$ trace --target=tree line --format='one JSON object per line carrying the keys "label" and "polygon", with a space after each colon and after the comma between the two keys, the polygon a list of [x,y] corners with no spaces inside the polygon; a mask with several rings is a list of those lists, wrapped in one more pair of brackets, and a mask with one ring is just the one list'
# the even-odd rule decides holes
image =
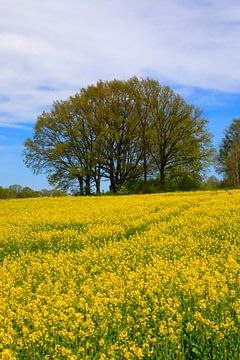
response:
{"label": "tree line", "polygon": [[25,140],[23,156],[26,166],[32,169],[35,174],[45,172],[48,176],[49,183],[59,189],[76,191],[81,195],[88,195],[92,193],[101,193],[101,181],[109,181],[111,193],[119,193],[133,189],[137,192],[151,192],[154,186],[155,191],[165,191],[172,188],[180,188],[189,183],[196,184],[200,182],[205,169],[213,162],[214,154],[211,136],[207,129],[207,120],[203,118],[201,110],[194,106],[186,103],[184,99],[168,87],[161,85],[157,80],[133,78],[125,81],[116,80],[110,81],[100,81],[93,85],[83,88],[76,94],[64,101],[56,101],[49,112],[44,112],[39,116],[35,125],[33,137]]}
{"label": "tree line", "polygon": [[50,190],[46,189],[38,190],[34,190],[29,187],[24,187],[18,184],[13,184],[15,185],[11,185],[8,187],[4,187],[0,186],[0,199],[19,199],[28,198],[45,197],[49,197],[64,196],[68,194],[66,193],[61,190],[54,189]]}

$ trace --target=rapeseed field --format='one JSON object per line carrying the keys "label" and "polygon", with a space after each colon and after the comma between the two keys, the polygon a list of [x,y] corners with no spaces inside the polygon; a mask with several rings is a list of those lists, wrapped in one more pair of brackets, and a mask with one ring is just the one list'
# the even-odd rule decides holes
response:
{"label": "rapeseed field", "polygon": [[63,198],[46,198],[19,200],[0,200],[0,359],[151,359],[239,359],[239,336],[240,302],[239,295],[240,255],[239,251],[240,235],[240,190],[226,191],[107,197]]}

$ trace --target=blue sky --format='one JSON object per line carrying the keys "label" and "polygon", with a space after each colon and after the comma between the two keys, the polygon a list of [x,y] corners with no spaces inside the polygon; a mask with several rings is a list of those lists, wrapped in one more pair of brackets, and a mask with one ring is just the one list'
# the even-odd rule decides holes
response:
{"label": "blue sky", "polygon": [[24,166],[22,158],[23,143],[26,137],[32,136],[34,123],[43,110],[48,110],[54,100],[64,99],[73,94],[85,85],[94,83],[99,79],[126,79],[134,75],[158,79],[162,84],[169,85],[189,102],[203,109],[204,115],[209,121],[209,129],[214,135],[214,143],[217,147],[225,129],[229,126],[233,118],[240,117],[240,2],[235,0],[211,0],[207,1],[181,0],[97,0],[43,0],[39,1],[25,0],[0,0],[0,7],[0,186],[7,186],[17,183],[37,189],[48,187],[46,176],[42,175],[35,176]]}

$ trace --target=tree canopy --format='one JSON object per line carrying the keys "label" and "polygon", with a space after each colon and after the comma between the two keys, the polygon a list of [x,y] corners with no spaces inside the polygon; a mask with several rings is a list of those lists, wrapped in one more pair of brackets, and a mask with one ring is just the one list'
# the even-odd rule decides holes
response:
{"label": "tree canopy", "polygon": [[231,125],[226,129],[224,137],[221,142],[220,147],[218,158],[218,172],[223,174],[224,178],[228,185],[236,186],[240,186],[240,119],[234,119]]}
{"label": "tree canopy", "polygon": [[90,194],[94,185],[96,192],[100,192],[101,179],[107,179],[110,183],[110,191],[117,192],[139,178],[143,180],[143,192],[147,191],[147,185],[148,179],[157,178],[159,190],[164,190],[169,181],[180,181],[187,176],[198,177],[211,160],[213,152],[210,135],[207,130],[207,122],[202,116],[202,111],[192,105],[187,104],[183,98],[173,92],[169,87],[163,86],[156,80],[134,78],[124,81],[117,80],[109,81],[100,81],[93,85],[83,88],[75,95],[64,101],[56,101],[49,112],[44,112],[38,117],[34,130],[33,139],[27,138],[24,145],[24,161],[35,173],[46,172],[50,184],[64,190],[70,189],[77,185],[80,194]]}

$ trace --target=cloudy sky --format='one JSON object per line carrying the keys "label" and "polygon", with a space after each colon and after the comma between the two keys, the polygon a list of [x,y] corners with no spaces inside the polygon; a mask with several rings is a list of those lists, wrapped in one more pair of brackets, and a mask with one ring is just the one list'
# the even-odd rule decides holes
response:
{"label": "cloudy sky", "polygon": [[209,129],[214,135],[214,144],[218,145],[224,130],[231,123],[232,119],[240,116],[240,0],[71,0],[0,0],[0,187],[16,183],[38,189],[48,186],[45,176],[33,176],[23,163],[21,154],[23,141],[27,137],[32,136],[34,123],[41,112],[49,109],[54,100],[64,99],[73,94],[81,87],[94,83],[99,79],[126,79],[134,75],[158,79],[162,84],[169,85],[189,102],[203,108],[205,117],[209,120]]}

